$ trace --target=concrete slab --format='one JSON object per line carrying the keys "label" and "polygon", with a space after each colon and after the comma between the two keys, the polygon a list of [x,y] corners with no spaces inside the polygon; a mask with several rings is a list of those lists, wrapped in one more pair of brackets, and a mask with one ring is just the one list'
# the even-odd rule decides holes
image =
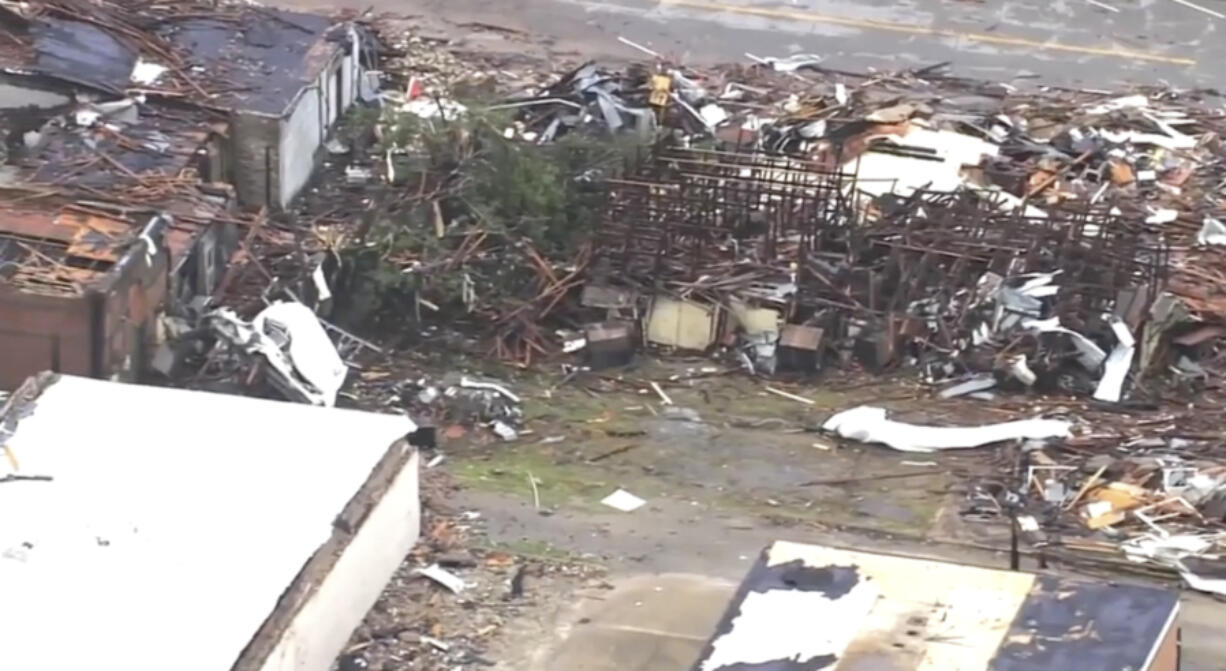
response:
{"label": "concrete slab", "polygon": [[632,631],[594,628],[571,638],[553,661],[546,667],[548,671],[668,671],[682,671],[695,664],[704,642],[688,639],[672,638],[655,634]]}
{"label": "concrete slab", "polygon": [[580,604],[567,622],[563,622],[557,632],[562,636],[540,657],[547,661],[543,668],[548,671],[684,671],[693,665],[735,591],[735,584],[722,580],[690,575],[642,575],[615,582],[613,590],[591,595]]}
{"label": "concrete slab", "polygon": [[[579,593],[576,605],[560,614],[549,638],[514,641],[514,645],[531,649],[520,661],[500,664],[497,671],[690,671],[735,594],[737,585],[730,580],[690,574],[639,575],[614,578],[611,590]],[[1208,645],[1216,639],[1223,606],[1199,595],[1185,592],[1181,604],[1184,647],[1184,671],[1222,671],[1218,645]]]}
{"label": "concrete slab", "polygon": [[607,628],[656,632],[667,636],[705,640],[709,638],[720,613],[726,604],[733,583],[704,576],[686,575],[646,575],[633,577],[623,581],[604,601],[592,602],[600,605],[588,616],[595,625]]}

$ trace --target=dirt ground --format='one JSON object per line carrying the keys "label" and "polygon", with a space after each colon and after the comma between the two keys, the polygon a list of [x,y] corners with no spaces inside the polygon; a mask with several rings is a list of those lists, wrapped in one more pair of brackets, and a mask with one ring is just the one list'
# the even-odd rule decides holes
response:
{"label": "dirt ground", "polygon": [[[1008,567],[1008,537],[1001,522],[973,522],[960,514],[969,477],[1000,472],[1007,462],[1001,447],[919,455],[836,441],[814,431],[831,412],[864,403],[886,406],[900,417],[931,422],[977,422],[1015,416],[989,402],[937,400],[911,377],[881,378],[834,374],[801,383],[758,380],[740,373],[714,374],[718,367],[709,359],[656,361],[645,358],[627,370],[569,378],[544,372],[514,372],[480,360],[454,359],[448,365],[501,378],[523,399],[524,423],[519,440],[504,443],[481,428],[440,424],[438,452],[426,455],[429,520],[422,548],[408,561],[352,642],[352,658],[367,665],[339,668],[419,669],[495,668],[522,671],[541,670],[543,650],[563,650],[583,617],[577,603],[610,605],[625,584],[656,576],[682,574],[705,585],[691,607],[715,619],[733,586],[763,547],[776,540],[803,541],[940,558],[1002,568]],[[1190,669],[1222,669],[1215,635],[1218,604],[1192,597],[1186,611],[1211,623],[1203,630],[1194,616],[1187,626]],[[685,671],[700,646],[688,633],[635,669]],[[363,404],[387,404],[396,394],[389,382],[409,375],[376,373],[354,391]],[[430,563],[442,564],[471,585],[458,596],[411,572]],[[629,514],[602,505],[600,500],[620,487],[648,501]],[[645,381],[657,379],[673,404],[667,406]],[[768,386],[811,400],[806,404],[769,393]],[[1033,558],[1023,568],[1038,568]]]}

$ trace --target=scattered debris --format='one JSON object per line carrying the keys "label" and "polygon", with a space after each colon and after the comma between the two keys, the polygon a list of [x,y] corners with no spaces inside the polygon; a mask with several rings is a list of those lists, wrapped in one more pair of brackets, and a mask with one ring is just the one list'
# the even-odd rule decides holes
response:
{"label": "scattered debris", "polygon": [[616,509],[623,512],[633,512],[646,504],[646,501],[622,489],[619,489],[606,497],[601,502],[602,504]]}
{"label": "scattered debris", "polygon": [[1022,465],[1017,483],[1002,489],[989,478],[972,488],[964,515],[978,515],[984,512],[978,501],[990,501],[989,521],[1011,510],[1022,512],[1017,519],[1030,519],[1026,537],[1046,552],[1069,550],[1098,556],[1111,551],[1133,563],[1162,568],[1182,576],[1192,589],[1214,588],[1213,579],[1199,579],[1226,571],[1226,466],[1210,458],[1193,458],[1212,441],[1144,435],[1120,441],[1103,436],[1114,449],[1097,451],[1071,451],[1064,446],[1073,442],[1085,446],[1090,435],[1046,444],[1028,444],[1019,455]]}
{"label": "scattered debris", "polygon": [[941,390],[938,395],[941,399],[946,399],[959,397],[985,391],[994,387],[998,384],[994,376],[981,374],[959,383]]}
{"label": "scattered debris", "polygon": [[651,380],[650,385],[665,406],[672,406],[674,401],[666,394],[657,382]]}
{"label": "scattered debris", "polygon": [[505,387],[497,383],[475,380],[463,376],[460,381],[460,386],[467,389],[487,390],[499,393],[504,397],[513,403],[519,404],[521,399]]}
{"label": "scattered debris", "polygon": [[[1108,552],[1183,575],[1190,585],[1214,590],[1226,519],[1226,469],[1212,453],[1216,426],[1200,397],[1215,393],[1226,356],[1226,274],[1219,269],[1226,240],[1224,102],[1215,92],[1146,87],[1110,92],[977,81],[950,76],[940,68],[859,75],[824,70],[818,56],[748,57],[753,66],[684,67],[629,39],[621,42],[657,61],[619,71],[588,63],[561,73],[468,66],[450,53],[384,30],[383,90],[366,97],[377,113],[373,138],[344,138],[326,155],[335,172],[304,200],[293,227],[255,226],[218,305],[205,321],[221,341],[207,363],[235,378],[266,376],[290,399],[334,403],[347,363],[375,350],[296,307],[255,320],[268,303],[309,284],[300,306],[355,290],[337,281],[374,256],[376,285],[390,295],[373,314],[393,317],[427,347],[465,329],[464,348],[523,366],[561,358],[569,372],[628,365],[639,347],[723,358],[723,368],[760,376],[814,376],[838,369],[909,370],[951,406],[988,398],[1003,418],[1042,415],[1074,419],[1027,419],[975,426],[924,426],[890,420],[882,408],[859,407],[836,414],[822,427],[844,438],[916,453],[994,445],[1022,463],[970,488],[967,516],[1012,520],[1041,548]],[[448,438],[486,433],[511,441],[523,434],[521,398],[508,383],[457,375],[431,380],[414,373],[379,382],[380,402],[435,422]],[[550,162],[567,191],[544,198],[582,216],[521,229],[468,204],[472,171],[542,175],[525,156]],[[699,423],[677,381],[636,379],[632,388],[661,400],[664,418]],[[97,127],[131,110],[88,104],[64,119]],[[476,104],[457,92],[491,79],[497,102]],[[449,635],[413,641],[434,653],[466,647]],[[620,489],[602,503],[629,512],[646,502]],[[140,75],[160,83],[181,73],[170,67]],[[492,137],[475,132],[492,112],[500,121]],[[766,392],[812,406],[805,396],[768,388]],[[596,456],[598,462],[635,447],[629,444]],[[526,162],[493,164],[490,152]],[[429,144],[448,148],[437,162]]]}
{"label": "scattered debris", "polygon": [[[597,588],[603,581],[603,570],[593,564],[569,561],[564,557],[526,556],[489,546],[481,516],[472,511],[456,512],[450,500],[454,486],[443,471],[423,471],[423,523],[421,540],[386,587],[358,630],[354,632],[341,661],[362,658],[365,668],[380,669],[390,665],[425,671],[490,668],[499,637],[521,618],[535,614],[534,609],[564,605],[574,598],[575,591],[587,587]],[[522,584],[529,573],[533,579],[532,599],[508,599],[508,582]],[[443,577],[447,584],[423,573],[427,572]]]}
{"label": "scattered debris", "polygon": [[424,378],[398,385],[394,394],[413,417],[439,425],[459,428],[483,426],[504,441],[513,441],[519,438],[519,427],[522,422],[521,398],[500,382],[477,379],[461,375],[447,376],[439,382]]}
{"label": "scattered debris", "polygon": [[458,594],[463,591],[466,585],[464,581],[436,564],[432,564],[424,568],[415,569],[414,574],[430,579],[447,589],[453,593]]}
{"label": "scattered debris", "polygon": [[811,406],[815,404],[812,400],[784,391],[772,388],[768,386],[763,388],[765,391],[780,397],[799,402]]}

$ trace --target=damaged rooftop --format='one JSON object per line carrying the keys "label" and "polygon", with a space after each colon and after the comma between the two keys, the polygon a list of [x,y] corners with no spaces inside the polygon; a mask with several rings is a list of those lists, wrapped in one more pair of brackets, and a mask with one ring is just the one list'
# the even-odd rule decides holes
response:
{"label": "damaged rooftop", "polygon": [[219,121],[215,115],[207,111],[188,107],[142,105],[130,98],[117,101],[85,102],[47,110],[41,113],[28,111],[0,115],[9,121],[8,165],[0,168],[0,179],[9,187],[21,186],[33,190],[63,190],[94,198],[107,197],[117,192],[127,192],[133,200],[156,200],[159,188],[172,192],[176,186],[186,187],[195,184],[208,171],[203,149]]}
{"label": "damaged rooftop", "polygon": [[280,116],[303,87],[312,81],[337,45],[326,38],[336,21],[331,17],[247,4],[212,5],[209,12],[192,11],[195,3],[146,6],[140,3],[97,3],[69,0],[56,2],[6,3],[0,10],[0,30],[4,31],[6,44],[0,51],[0,64],[10,72],[37,75],[113,94],[138,89],[150,94],[185,99],[216,109],[251,111]]}
{"label": "damaged rooftop", "polygon": [[5,222],[0,229],[0,277],[4,287],[35,294],[79,296],[118,263],[125,252],[138,239],[146,222],[81,204],[26,203],[0,200],[0,214]]}
{"label": "damaged rooftop", "polygon": [[195,18],[165,18],[156,29],[158,34],[186,54],[190,71],[206,73],[210,79],[227,82],[227,90],[219,91],[210,101],[218,107],[257,112],[279,117],[304,87],[310,85],[338,47],[338,43],[329,40],[329,33],[336,25],[331,17],[249,5],[235,10],[232,15]]}

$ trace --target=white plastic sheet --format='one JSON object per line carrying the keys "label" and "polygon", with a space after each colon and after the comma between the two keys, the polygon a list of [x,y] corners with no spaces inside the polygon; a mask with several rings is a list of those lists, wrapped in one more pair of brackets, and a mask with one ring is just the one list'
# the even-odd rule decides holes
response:
{"label": "white plastic sheet", "polygon": [[606,497],[601,502],[602,504],[616,509],[623,512],[632,512],[646,504],[646,501],[623,489],[619,489]]}
{"label": "white plastic sheet", "polygon": [[949,427],[924,426],[889,420],[885,408],[861,406],[833,415],[823,426],[824,430],[833,432],[842,437],[868,443],[880,443],[903,452],[929,452],[947,449],[966,449],[1009,440],[1061,438],[1070,436],[1071,422],[1039,418],[979,426]]}
{"label": "white plastic sheet", "polygon": [[134,66],[130,76],[131,82],[138,85],[151,86],[156,83],[167,70],[167,67],[157,63],[138,59]]}

